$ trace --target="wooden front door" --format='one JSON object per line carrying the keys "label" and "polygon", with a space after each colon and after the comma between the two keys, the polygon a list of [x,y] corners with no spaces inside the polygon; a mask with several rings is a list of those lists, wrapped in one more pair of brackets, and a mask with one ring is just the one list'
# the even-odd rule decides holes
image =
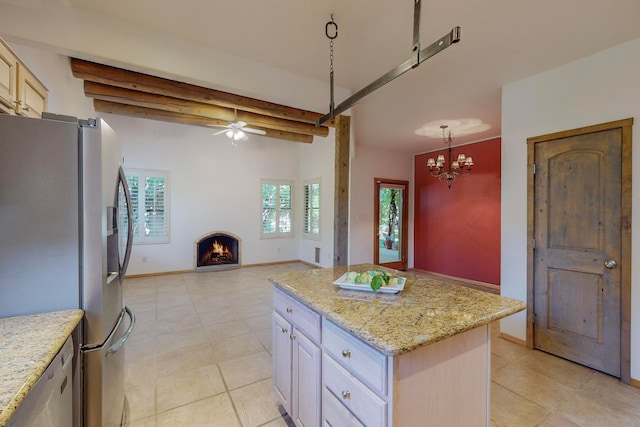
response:
{"label": "wooden front door", "polygon": [[[619,122],[529,139],[530,158],[534,160],[533,192],[532,269],[533,277],[532,308],[533,343],[535,348],[557,355],[617,377],[626,376],[628,358],[622,356],[627,350],[629,337],[621,333],[626,315],[629,283],[623,284],[623,276],[630,280],[630,254],[625,245],[630,246],[630,129],[632,120]],[[625,144],[625,124],[629,137]]]}

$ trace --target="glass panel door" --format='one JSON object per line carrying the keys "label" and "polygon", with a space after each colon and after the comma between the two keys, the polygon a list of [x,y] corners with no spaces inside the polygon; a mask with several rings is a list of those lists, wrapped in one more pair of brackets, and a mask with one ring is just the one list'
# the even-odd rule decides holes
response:
{"label": "glass panel door", "polygon": [[376,218],[374,233],[374,263],[399,270],[406,270],[407,264],[407,215],[408,197],[407,192],[408,182],[375,178],[375,190],[376,198],[374,219]]}

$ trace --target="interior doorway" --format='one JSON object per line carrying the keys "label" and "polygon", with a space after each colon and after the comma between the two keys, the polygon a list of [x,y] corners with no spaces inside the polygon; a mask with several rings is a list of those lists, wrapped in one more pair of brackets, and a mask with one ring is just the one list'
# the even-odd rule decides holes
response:
{"label": "interior doorway", "polygon": [[527,345],[593,368],[619,378],[626,383],[630,383],[630,367],[631,189],[631,134],[632,118],[528,139],[528,161],[531,172],[528,179],[528,220],[529,248],[527,334]]}
{"label": "interior doorway", "polygon": [[408,214],[408,181],[403,181],[379,178],[374,178],[375,197],[374,206],[374,228],[373,233],[374,263],[398,270],[407,270],[407,260],[408,238],[407,234]]}

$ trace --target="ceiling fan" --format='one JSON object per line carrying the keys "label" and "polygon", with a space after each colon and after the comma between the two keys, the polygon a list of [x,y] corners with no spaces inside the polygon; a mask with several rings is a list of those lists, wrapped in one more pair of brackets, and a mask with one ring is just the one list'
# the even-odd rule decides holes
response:
{"label": "ceiling fan", "polygon": [[234,110],[235,119],[227,125],[216,125],[212,124],[208,126],[215,127],[220,127],[224,129],[217,132],[213,133],[214,136],[224,134],[229,138],[235,141],[248,139],[246,133],[251,133],[259,135],[266,135],[266,132],[264,130],[256,129],[248,127],[246,122],[237,120],[237,110]]}

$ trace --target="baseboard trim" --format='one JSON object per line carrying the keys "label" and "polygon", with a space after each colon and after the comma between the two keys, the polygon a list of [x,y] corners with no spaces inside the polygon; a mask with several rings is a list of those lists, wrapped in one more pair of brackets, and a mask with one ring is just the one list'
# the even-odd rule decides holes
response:
{"label": "baseboard trim", "polygon": [[505,333],[500,332],[498,335],[501,338],[513,343],[526,347],[526,341],[510,335]]}
{"label": "baseboard trim", "polygon": [[632,378],[630,380],[630,385],[636,388],[639,388],[640,390],[640,380],[639,380]]}
{"label": "baseboard trim", "polygon": [[[314,268],[322,268],[316,265],[305,261],[299,260],[289,260],[285,261],[281,261],[264,263],[246,264],[242,264],[237,268],[245,268],[266,266],[273,265],[285,264],[290,263],[294,263],[298,262]],[[188,273],[192,273],[196,270],[179,270],[175,271],[158,272],[129,275],[125,275],[125,279],[140,278],[160,276],[179,274]],[[215,273],[215,270],[210,272]]]}
{"label": "baseboard trim", "polygon": [[140,278],[150,277],[161,276],[178,274],[189,273],[194,272],[194,270],[179,270],[175,271],[158,272],[150,273],[146,273],[130,275],[125,275],[125,279]]}
{"label": "baseboard trim", "polygon": [[487,292],[498,295],[500,294],[500,286],[493,284],[447,275],[419,269],[412,268],[407,270],[411,272],[433,276],[452,283],[457,284],[479,290]]}

